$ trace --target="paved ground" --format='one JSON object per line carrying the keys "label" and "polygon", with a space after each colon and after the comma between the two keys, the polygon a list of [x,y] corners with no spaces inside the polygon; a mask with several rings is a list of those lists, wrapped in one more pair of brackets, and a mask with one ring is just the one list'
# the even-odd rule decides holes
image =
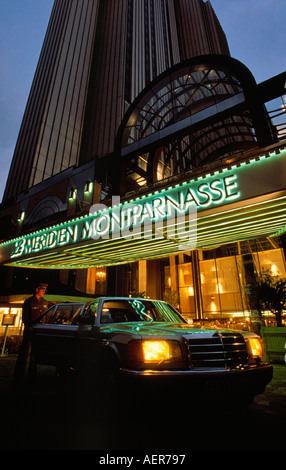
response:
{"label": "paved ground", "polygon": [[274,377],[263,394],[257,396],[248,410],[238,413],[228,413],[217,409],[212,412],[197,408],[196,403],[190,401],[187,395],[170,397],[169,402],[162,408],[159,403],[152,406],[150,399],[127,408],[119,406],[112,412],[108,409],[104,410],[102,403],[94,403],[91,396],[78,396],[71,381],[58,381],[51,367],[39,367],[39,382],[36,388],[30,389],[14,390],[12,386],[12,377],[16,356],[0,357],[0,450],[12,451],[19,450],[31,451],[40,450],[67,450],[126,451],[166,450],[171,453],[179,450],[196,451],[245,451],[254,450],[258,456],[257,451],[285,450],[286,408],[286,364],[274,364]]}

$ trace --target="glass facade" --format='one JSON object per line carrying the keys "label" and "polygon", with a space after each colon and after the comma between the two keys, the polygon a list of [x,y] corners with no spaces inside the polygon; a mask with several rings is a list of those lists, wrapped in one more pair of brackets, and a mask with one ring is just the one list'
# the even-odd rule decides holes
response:
{"label": "glass facade", "polygon": [[[255,273],[262,273],[268,270],[273,276],[286,277],[286,269],[284,249],[282,248],[280,239],[268,239],[267,238],[226,245],[215,250],[199,250],[196,257],[194,252],[189,252],[166,258],[154,260],[147,262],[143,271],[140,268],[139,263],[130,263],[116,268],[118,277],[121,281],[116,287],[118,295],[129,296],[143,295],[152,298],[162,298],[178,309],[185,318],[200,320],[207,320],[225,323],[231,321],[237,322],[242,321],[247,322],[252,313],[250,307],[248,297],[248,284],[254,279]],[[146,278],[146,288],[142,289],[142,277]],[[201,309],[201,316],[198,314]]]}
{"label": "glass facade", "polygon": [[[266,241],[253,240],[249,242],[244,242],[240,244],[228,245],[217,250],[205,251],[199,251],[199,284],[194,283],[194,267],[192,261],[185,262],[185,257],[180,256],[178,266],[179,293],[181,313],[192,318],[196,318],[196,296],[201,296],[203,319],[220,319],[241,316],[249,316],[250,312],[247,291],[247,285],[253,277],[255,272],[260,273],[268,271],[275,276],[286,277],[284,250],[279,245],[279,241]],[[191,252],[188,259],[192,258]],[[267,249],[270,245],[273,249]]]}

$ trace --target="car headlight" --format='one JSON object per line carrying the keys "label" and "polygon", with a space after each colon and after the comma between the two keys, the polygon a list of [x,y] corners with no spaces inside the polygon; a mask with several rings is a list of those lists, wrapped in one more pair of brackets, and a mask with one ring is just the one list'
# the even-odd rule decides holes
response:
{"label": "car headlight", "polygon": [[133,362],[139,363],[148,365],[148,367],[152,366],[156,367],[163,363],[173,364],[173,363],[178,361],[182,361],[182,355],[180,346],[179,342],[172,340],[171,341],[165,340],[134,340],[129,343],[128,348],[128,353],[129,359]]}
{"label": "car headlight", "polygon": [[157,341],[151,340],[147,340],[142,342],[143,354],[143,359],[145,363],[151,363],[155,362],[159,363],[165,361],[173,359],[181,359],[181,353],[179,345],[177,342],[171,342],[159,340]]}
{"label": "car headlight", "polygon": [[251,358],[259,358],[261,359],[264,355],[264,351],[263,344],[262,340],[258,337],[248,337],[247,340],[248,352]]}

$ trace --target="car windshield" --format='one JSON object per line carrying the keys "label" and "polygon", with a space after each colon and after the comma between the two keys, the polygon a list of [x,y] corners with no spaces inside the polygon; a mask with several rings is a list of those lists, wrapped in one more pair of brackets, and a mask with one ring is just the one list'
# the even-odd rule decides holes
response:
{"label": "car windshield", "polygon": [[155,301],[129,298],[130,300],[121,299],[109,300],[104,301],[101,313],[101,323],[106,324],[106,323],[135,322],[170,322],[181,323],[185,321],[182,318],[171,305],[162,301]]}

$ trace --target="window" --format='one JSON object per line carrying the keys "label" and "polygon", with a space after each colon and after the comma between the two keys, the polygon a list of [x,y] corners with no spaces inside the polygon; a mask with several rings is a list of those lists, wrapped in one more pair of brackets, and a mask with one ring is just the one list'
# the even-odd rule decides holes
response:
{"label": "window", "polygon": [[109,300],[104,302],[103,305],[101,315],[101,324],[111,323],[132,322],[152,322],[156,321],[163,322],[180,322],[183,320],[172,307],[164,302],[158,301],[152,301],[133,298],[129,300]]}
{"label": "window", "polygon": [[51,310],[52,314],[47,313],[45,322],[55,324],[76,324],[79,315],[84,305],[85,304],[59,304]]}

